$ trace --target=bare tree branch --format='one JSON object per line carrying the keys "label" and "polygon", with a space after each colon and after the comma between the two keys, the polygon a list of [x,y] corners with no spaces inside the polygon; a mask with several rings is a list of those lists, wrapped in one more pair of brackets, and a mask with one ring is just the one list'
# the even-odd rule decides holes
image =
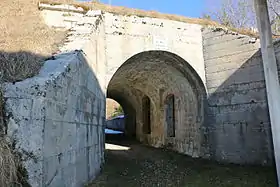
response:
{"label": "bare tree branch", "polygon": [[[257,28],[256,24],[255,13],[253,4],[252,0],[215,0],[215,2],[219,5],[213,10],[208,10],[210,16],[214,19],[221,23],[227,26],[238,28]],[[272,30],[275,35],[279,35],[280,33],[280,0],[268,0],[269,9],[269,13],[271,22]],[[213,4],[213,0],[211,0],[212,5]]]}

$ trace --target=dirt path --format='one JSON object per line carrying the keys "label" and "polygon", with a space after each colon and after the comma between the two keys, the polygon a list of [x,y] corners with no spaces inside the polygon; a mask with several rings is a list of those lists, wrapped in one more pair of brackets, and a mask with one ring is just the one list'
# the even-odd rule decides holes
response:
{"label": "dirt path", "polygon": [[231,187],[272,187],[277,186],[274,172],[272,168],[252,167],[244,167],[232,165],[222,165],[208,161],[189,158],[189,157],[166,150],[156,149],[130,142],[129,148],[124,142],[122,146],[117,146],[113,144],[106,144],[106,163],[100,176],[98,176],[94,183],[91,184],[90,187],[168,187],[224,187],[222,186]]}

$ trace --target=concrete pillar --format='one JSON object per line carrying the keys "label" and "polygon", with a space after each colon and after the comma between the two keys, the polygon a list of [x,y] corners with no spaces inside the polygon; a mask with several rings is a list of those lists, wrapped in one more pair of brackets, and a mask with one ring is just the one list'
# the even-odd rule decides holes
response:
{"label": "concrete pillar", "polygon": [[268,11],[267,0],[254,0],[254,4],[256,13],[258,28],[260,36],[262,57],[264,70],[265,79],[267,95],[268,102],[272,133],[274,148],[275,159],[278,179],[278,185],[279,187],[280,171],[280,89],[278,77],[277,67],[275,54],[274,47],[272,41],[272,35],[271,28]]}

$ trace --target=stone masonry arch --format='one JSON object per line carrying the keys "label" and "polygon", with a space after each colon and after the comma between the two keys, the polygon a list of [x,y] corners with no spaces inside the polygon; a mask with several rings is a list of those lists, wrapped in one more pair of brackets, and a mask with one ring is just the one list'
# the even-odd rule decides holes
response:
{"label": "stone masonry arch", "polygon": [[[201,144],[202,140],[200,130],[204,122],[204,101],[206,93],[204,85],[200,77],[187,61],[175,54],[166,51],[154,50],[139,53],[133,56],[123,63],[117,70],[112,77],[107,87],[107,97],[111,98],[117,101],[123,106],[127,116],[126,129],[126,134],[135,134],[140,141],[156,147],[168,146],[172,149],[193,156],[199,156],[201,153]],[[165,99],[170,94],[174,94],[174,110],[176,110],[175,123],[175,129],[176,133],[175,137],[168,137],[166,134],[165,119],[164,115]],[[146,95],[150,100],[150,107],[151,133],[146,134],[143,130],[144,123],[143,114],[143,105],[142,100]]]}

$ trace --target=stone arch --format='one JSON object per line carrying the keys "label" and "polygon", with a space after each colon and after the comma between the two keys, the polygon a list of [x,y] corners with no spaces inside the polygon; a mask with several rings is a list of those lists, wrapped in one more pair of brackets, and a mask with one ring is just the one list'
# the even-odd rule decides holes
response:
{"label": "stone arch", "polygon": [[[125,124],[129,124],[130,125],[125,125],[125,131],[124,133],[128,136],[135,137],[136,135],[136,112],[135,108],[139,102],[137,100],[134,96],[129,93],[125,92],[127,91],[114,90],[110,90],[110,92],[107,91],[107,98],[109,98],[113,99],[119,103],[122,107],[124,112],[125,120]],[[126,99],[126,97],[128,97],[131,99]]]}
{"label": "stone arch", "polygon": [[[200,154],[201,140],[200,130],[204,122],[204,103],[206,96],[205,88],[201,78],[190,64],[176,54],[164,51],[154,51],[153,50],[139,53],[126,60],[116,71],[109,82],[107,88],[107,97],[114,99],[120,103],[130,103],[131,108],[135,111],[134,115],[135,121],[135,132],[137,139],[150,145],[157,147],[164,146],[168,144],[172,145],[172,149],[182,152],[189,155],[196,155]],[[164,131],[164,100],[170,93],[176,97],[175,102],[177,107],[176,118],[176,123],[178,127],[178,136],[170,140]],[[142,134],[143,119],[142,121],[142,97],[149,96],[151,104],[151,134]],[[132,110],[125,109],[127,112]],[[119,101],[115,98],[121,98]]]}

